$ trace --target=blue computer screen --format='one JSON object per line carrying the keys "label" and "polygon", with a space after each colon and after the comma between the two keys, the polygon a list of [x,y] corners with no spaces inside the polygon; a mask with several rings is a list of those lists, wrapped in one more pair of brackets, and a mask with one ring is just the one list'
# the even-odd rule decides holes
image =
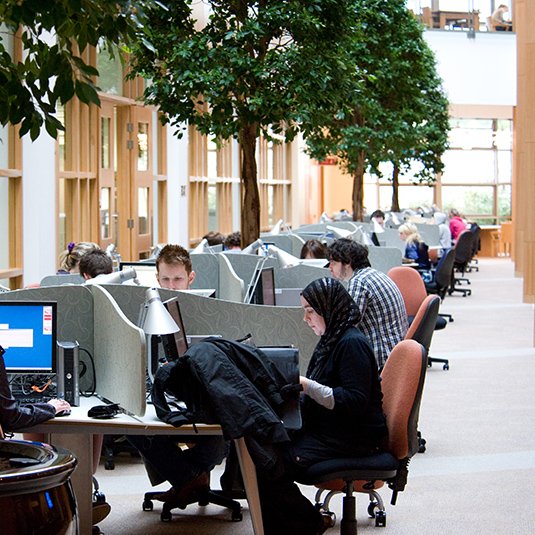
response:
{"label": "blue computer screen", "polygon": [[5,349],[4,360],[8,373],[56,373],[56,341],[57,319],[57,302],[17,301],[0,301],[0,345]]}

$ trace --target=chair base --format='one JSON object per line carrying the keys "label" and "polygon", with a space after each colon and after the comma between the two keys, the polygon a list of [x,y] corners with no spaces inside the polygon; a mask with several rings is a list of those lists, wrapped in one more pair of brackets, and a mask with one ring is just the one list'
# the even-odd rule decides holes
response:
{"label": "chair base", "polygon": [[[204,507],[210,503],[228,508],[232,511],[232,521],[242,521],[243,517],[241,505],[240,503],[223,495],[222,491],[212,490],[202,495],[197,504]],[[153,511],[153,504],[152,500],[158,499],[165,492],[146,492],[142,506],[143,511]],[[164,501],[160,517],[162,521],[167,522],[171,520],[172,516],[171,511],[178,506]]]}
{"label": "chair base", "polygon": [[[341,527],[340,533],[346,535],[352,535],[357,533],[356,506],[356,498],[353,496],[349,496],[340,490],[336,490],[318,489],[315,496],[315,508],[323,514],[330,515],[332,520],[331,527],[335,525],[336,520],[336,516],[334,512],[330,510],[330,502],[333,497],[338,494],[344,494],[343,503],[343,515],[340,523]],[[355,492],[368,494],[370,500],[367,511],[370,518],[375,518],[375,523],[376,527],[386,527],[386,512],[384,502],[378,492],[373,489],[364,491],[355,491]],[[322,499],[324,492],[326,492],[325,499]]]}
{"label": "chair base", "polygon": [[434,363],[442,363],[443,365],[443,370],[449,370],[449,361],[448,359],[444,359],[432,357],[428,357],[427,364],[428,368],[432,367],[433,362]]}

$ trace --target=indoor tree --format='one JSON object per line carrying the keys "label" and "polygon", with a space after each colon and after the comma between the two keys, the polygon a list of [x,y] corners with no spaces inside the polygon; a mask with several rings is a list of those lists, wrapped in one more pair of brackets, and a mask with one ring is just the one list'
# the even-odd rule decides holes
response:
{"label": "indoor tree", "polygon": [[188,125],[194,125],[202,134],[214,136],[219,145],[233,138],[239,141],[241,156],[240,176],[243,189],[243,201],[241,221],[242,242],[245,246],[257,239],[260,233],[260,200],[257,179],[256,144],[260,134],[277,143],[282,138],[289,142],[301,131],[305,137],[324,122],[324,109],[343,108],[346,92],[357,83],[354,73],[348,70],[347,47],[345,41],[352,36],[350,4],[336,0],[209,0],[210,16],[203,28],[195,22],[189,2],[168,0],[147,11],[146,39],[133,47],[133,73],[151,79],[144,96],[145,102],[158,106],[163,113],[162,119],[176,128],[175,133],[180,138]]}
{"label": "indoor tree", "polygon": [[349,112],[341,111],[330,116],[326,128],[307,137],[307,152],[319,161],[330,155],[335,155],[343,169],[353,176],[353,219],[363,220],[363,193],[364,175],[367,169],[381,177],[378,165],[382,162],[393,162],[396,176],[412,162],[418,161],[422,163],[421,179],[430,181],[441,168],[440,157],[447,147],[448,115],[448,102],[443,93],[434,63],[434,57],[424,41],[422,28],[414,17],[406,8],[404,0],[356,0],[352,3],[355,19],[355,35],[352,41],[352,53],[357,65],[356,73],[367,73],[357,91],[348,94]]}
{"label": "indoor tree", "polygon": [[[144,0],[116,0],[109,2],[102,0],[1,0],[0,5],[0,124],[20,125],[20,137],[29,132],[33,141],[38,137],[43,124],[50,135],[55,138],[59,129],[65,129],[55,116],[57,106],[63,105],[75,96],[82,102],[100,104],[94,81],[99,72],[81,57],[88,46],[96,47],[99,41],[112,45],[123,45],[140,36]],[[16,63],[12,53],[6,49],[8,35],[14,36],[14,48],[22,51],[22,59]]]}

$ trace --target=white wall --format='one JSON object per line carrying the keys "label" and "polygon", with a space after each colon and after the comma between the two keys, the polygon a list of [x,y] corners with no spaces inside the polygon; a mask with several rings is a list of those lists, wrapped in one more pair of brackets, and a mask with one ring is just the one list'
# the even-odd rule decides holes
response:
{"label": "white wall", "polygon": [[23,256],[24,270],[23,285],[38,283],[44,276],[56,274],[56,191],[55,168],[55,140],[49,136],[43,128],[40,135],[34,143],[27,135],[22,139],[23,199]]}
{"label": "white wall", "polygon": [[168,201],[168,243],[178,244],[189,249],[188,236],[188,191],[189,187],[188,172],[189,165],[188,156],[188,134],[186,130],[182,139],[178,139],[173,134],[175,129],[167,125],[167,171],[168,181],[167,185]]}
{"label": "white wall", "polygon": [[516,106],[516,34],[509,32],[477,32],[475,38],[467,39],[468,32],[460,31],[427,30],[424,36],[430,48],[435,52],[438,74],[443,80],[443,85],[451,104]]}

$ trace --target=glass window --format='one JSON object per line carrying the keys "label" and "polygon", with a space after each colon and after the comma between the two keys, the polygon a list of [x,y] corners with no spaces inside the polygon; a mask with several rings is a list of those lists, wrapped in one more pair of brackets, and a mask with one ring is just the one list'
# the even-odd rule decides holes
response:
{"label": "glass window", "polygon": [[138,210],[139,230],[139,234],[148,234],[149,224],[149,188],[143,187],[138,189]]}
{"label": "glass window", "polygon": [[66,179],[59,179],[59,226],[60,242],[62,248],[67,244],[67,218],[66,212],[65,201]]}
{"label": "glass window", "polygon": [[491,186],[443,186],[442,191],[443,210],[448,210],[451,206],[456,208],[462,213],[466,215],[493,215],[493,206],[494,188]]}
{"label": "glass window", "polygon": [[148,171],[149,166],[148,157],[148,142],[149,124],[140,122],[138,125],[138,171]]}
{"label": "glass window", "polygon": [[[66,140],[65,131],[58,129],[59,158],[59,168],[60,172],[64,172],[66,168]],[[60,105],[56,109],[56,117],[65,127],[65,110],[64,106]]]}
{"label": "glass window", "polygon": [[512,151],[497,151],[497,165],[498,183],[511,183],[512,179],[512,163],[513,155]]}
{"label": "glass window", "polygon": [[[400,185],[398,196],[400,209],[412,208],[416,209],[421,206],[431,206],[434,201],[434,188],[427,186]],[[380,200],[381,206],[391,207],[392,203],[392,195],[393,191],[392,186],[381,186],[380,191]]]}
{"label": "glass window", "polygon": [[273,141],[268,141],[267,144],[267,179],[269,180],[273,180],[274,178],[274,145]]}
{"label": "glass window", "polygon": [[498,215],[501,220],[506,219],[510,219],[512,215],[511,201],[512,195],[512,185],[499,185],[498,188]]}
{"label": "glass window", "polygon": [[101,224],[101,238],[104,239],[110,238],[110,208],[111,188],[107,187],[105,188],[101,188],[100,204]]}
{"label": "glass window", "polygon": [[493,129],[493,121],[490,119],[450,119],[450,125],[451,129],[449,135],[450,148],[459,148],[467,150],[474,148],[492,148],[494,136]]}
{"label": "glass window", "polygon": [[495,183],[495,170],[494,151],[490,150],[486,151],[482,150],[447,150],[443,157],[444,169],[442,175],[442,183]]}
{"label": "glass window", "polygon": [[115,95],[123,96],[123,71],[120,56],[119,58],[120,51],[117,49],[113,55],[102,45],[97,46],[97,70],[99,71],[98,84],[101,91]]}
{"label": "glass window", "polygon": [[218,158],[217,147],[214,136],[208,136],[207,141],[207,177],[214,179],[218,177],[218,167],[217,162]]}
{"label": "glass window", "polygon": [[218,203],[217,186],[214,184],[209,184],[208,187],[208,231],[218,230],[218,222],[217,211]]}
{"label": "glass window", "polygon": [[101,120],[101,167],[104,169],[109,169],[110,167],[111,155],[110,151],[111,147],[110,130],[111,120],[109,117],[102,117]]}

